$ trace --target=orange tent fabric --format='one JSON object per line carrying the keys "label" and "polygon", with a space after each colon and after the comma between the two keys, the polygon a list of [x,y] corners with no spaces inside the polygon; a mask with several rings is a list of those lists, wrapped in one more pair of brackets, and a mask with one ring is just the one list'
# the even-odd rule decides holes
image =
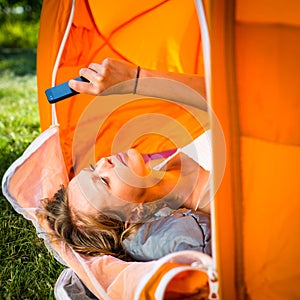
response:
{"label": "orange tent fabric", "polygon": [[300,207],[298,171],[300,166],[299,134],[297,130],[299,112],[299,72],[300,62],[298,58],[300,30],[299,1],[249,1],[211,1],[210,22],[212,81],[212,105],[222,125],[227,143],[227,166],[224,178],[215,200],[217,242],[218,246],[218,268],[221,284],[221,297],[225,299],[299,299],[300,259],[298,232],[300,220],[297,216]]}
{"label": "orange tent fabric", "polygon": [[[298,121],[299,109],[299,22],[299,4],[297,0],[279,1],[264,1],[228,0],[212,1],[206,0],[205,10],[209,25],[211,52],[211,85],[209,91],[209,100],[221,123],[227,144],[227,165],[224,179],[215,199],[213,214],[215,221],[216,258],[222,299],[299,299],[300,262],[298,234],[300,219],[297,215],[300,207],[297,175],[300,165]],[[46,129],[51,123],[51,110],[43,91],[50,86],[67,80],[78,75],[78,69],[93,60],[100,61],[107,56],[120,57],[145,67],[173,71],[203,74],[198,18],[193,1],[153,1],[149,4],[143,1],[107,1],[100,5],[98,1],[76,1],[77,7],[66,46],[57,65],[57,76],[51,80],[52,73],[71,10],[71,1],[46,0],[43,7],[39,40],[37,69],[40,112],[42,129]],[[61,125],[62,143],[66,160],[70,168],[72,156],[67,151],[72,142],[73,135],[68,128],[74,128],[81,112],[91,98],[80,95],[75,100],[66,100],[56,105],[58,119]],[[147,36],[147,44],[141,49],[143,36]],[[218,154],[215,150],[215,160]]]}
{"label": "orange tent fabric", "polygon": [[[107,57],[121,58],[146,68],[203,75],[202,57],[198,55],[201,44],[197,13],[193,1],[172,1],[158,0],[149,2],[145,1],[127,1],[120,3],[120,1],[110,1],[106,3],[99,3],[99,1],[74,1],[74,13],[64,46],[62,47],[60,59],[56,62],[57,57],[60,53],[60,46],[63,39],[72,10],[72,1],[61,2],[46,0],[43,5],[39,37],[37,67],[40,118],[42,130],[48,128],[51,123],[51,108],[45,96],[44,91],[51,86],[78,76],[79,68],[88,66],[92,62],[100,62]],[[95,98],[87,95],[79,95],[56,104],[56,110],[61,133],[61,140],[65,159],[70,173],[73,164],[71,152],[73,136],[77,123],[85,107]],[[163,111],[171,117],[180,119],[184,112],[177,106],[161,102],[154,105],[145,101],[140,107],[149,113],[155,113]],[[151,148],[148,137],[147,152],[169,149],[175,146],[165,139],[160,149]],[[103,144],[111,145],[112,134],[106,134],[104,138],[101,129],[99,136]],[[187,128],[193,136],[197,136],[193,122],[184,122]],[[110,148],[96,147],[101,150],[96,156],[108,155],[112,152]],[[116,114],[117,121],[111,116],[111,124],[117,124],[116,131],[120,126],[120,115]],[[139,141],[131,146],[141,149],[146,149],[146,143]],[[128,113],[133,109],[130,105],[123,109]],[[166,15],[170,16],[166,23]]]}

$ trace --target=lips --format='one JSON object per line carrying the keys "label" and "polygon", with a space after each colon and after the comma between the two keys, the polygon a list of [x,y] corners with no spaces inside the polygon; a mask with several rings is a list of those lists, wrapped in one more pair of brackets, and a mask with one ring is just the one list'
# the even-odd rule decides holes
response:
{"label": "lips", "polygon": [[126,153],[120,152],[116,155],[116,156],[118,160],[122,162],[125,166],[128,166],[127,161],[128,157]]}

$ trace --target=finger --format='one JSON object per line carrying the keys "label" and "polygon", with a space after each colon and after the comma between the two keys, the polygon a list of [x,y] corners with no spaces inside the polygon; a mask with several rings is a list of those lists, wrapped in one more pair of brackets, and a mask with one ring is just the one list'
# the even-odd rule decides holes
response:
{"label": "finger", "polygon": [[94,86],[97,86],[97,84],[100,84],[104,77],[99,68],[99,71],[101,72],[97,72],[89,68],[84,68],[80,70],[80,76],[82,76],[89,80],[89,81],[93,83]]}
{"label": "finger", "polygon": [[95,71],[88,68],[81,68],[79,72],[80,76],[82,76],[89,80],[90,82],[92,77],[93,79],[93,77],[96,73]]}
{"label": "finger", "polygon": [[80,93],[84,93],[88,88],[89,87],[89,83],[88,82],[84,82],[72,79],[72,80],[69,81],[69,87],[76,91]]}
{"label": "finger", "polygon": [[72,80],[69,81],[69,86],[76,91],[80,93],[96,95],[102,92],[102,87],[99,85],[95,86],[92,82],[83,82],[72,79]]}
{"label": "finger", "polygon": [[102,75],[105,73],[105,66],[101,64],[92,63],[88,66],[88,70],[89,69],[93,71]]}

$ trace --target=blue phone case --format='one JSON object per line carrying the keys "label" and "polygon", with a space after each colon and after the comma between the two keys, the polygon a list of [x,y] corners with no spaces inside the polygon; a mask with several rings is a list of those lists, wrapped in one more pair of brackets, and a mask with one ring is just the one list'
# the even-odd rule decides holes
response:
{"label": "blue phone case", "polygon": [[[65,82],[63,83],[48,89],[45,91],[48,101],[52,104],[57,102],[75,95],[79,93],[69,87],[68,82]],[[82,77],[78,77],[74,79],[80,81],[88,82],[88,80],[86,78]]]}

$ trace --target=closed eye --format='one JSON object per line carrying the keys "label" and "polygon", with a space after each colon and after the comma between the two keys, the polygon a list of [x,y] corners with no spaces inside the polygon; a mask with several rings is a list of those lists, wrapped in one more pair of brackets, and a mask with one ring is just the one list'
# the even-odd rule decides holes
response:
{"label": "closed eye", "polygon": [[109,180],[103,177],[100,177],[101,182],[107,186],[109,187]]}
{"label": "closed eye", "polygon": [[[97,176],[98,180],[99,178],[101,182],[102,183],[107,186],[109,187],[109,180],[107,178],[99,176]],[[90,171],[94,172],[96,168],[95,167],[94,165],[90,164],[90,168],[89,166]]]}

